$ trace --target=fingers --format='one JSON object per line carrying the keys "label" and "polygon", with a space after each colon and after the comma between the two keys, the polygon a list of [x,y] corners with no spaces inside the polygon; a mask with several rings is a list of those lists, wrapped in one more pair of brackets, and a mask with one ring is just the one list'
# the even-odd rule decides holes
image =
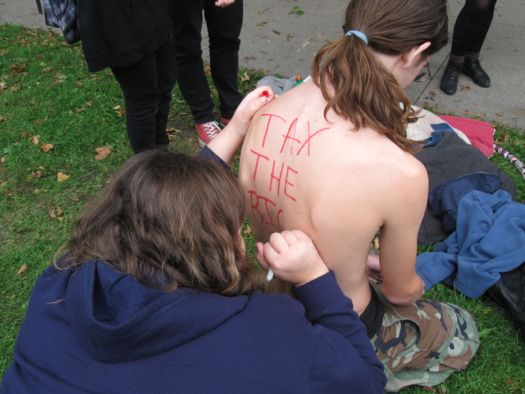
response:
{"label": "fingers", "polygon": [[234,3],[235,0],[218,0],[214,3],[216,7],[223,8],[228,6]]}
{"label": "fingers", "polygon": [[271,268],[275,266],[279,261],[281,254],[281,253],[276,250],[272,245],[270,242],[269,242],[264,245],[263,254],[264,260],[266,263],[268,268]]}
{"label": "fingers", "polygon": [[298,235],[296,234],[296,230],[291,230],[293,231],[283,231],[281,234],[287,243],[287,246],[291,246],[295,244],[299,241]]}
{"label": "fingers", "polygon": [[282,253],[288,248],[289,244],[287,238],[285,238],[285,232],[281,233],[272,233],[269,239],[269,246],[274,249],[277,253]]}
{"label": "fingers", "polygon": [[249,123],[254,114],[261,108],[268,103],[273,100],[275,96],[271,88],[266,86],[262,86],[255,89],[246,95],[239,105],[230,123],[230,124],[238,126],[236,128],[245,133],[249,127]]}
{"label": "fingers", "polygon": [[261,86],[256,88],[247,95],[246,97],[250,97],[257,98],[255,97],[266,99],[266,101],[271,101],[274,97],[275,95],[273,91],[270,86]]}
{"label": "fingers", "polygon": [[260,263],[265,269],[269,269],[269,265],[264,256],[264,244],[260,242],[257,242],[256,245],[256,257]]}
{"label": "fingers", "polygon": [[374,255],[370,254],[367,259],[367,265],[368,269],[375,271],[381,271],[381,269],[379,257],[378,255]]}

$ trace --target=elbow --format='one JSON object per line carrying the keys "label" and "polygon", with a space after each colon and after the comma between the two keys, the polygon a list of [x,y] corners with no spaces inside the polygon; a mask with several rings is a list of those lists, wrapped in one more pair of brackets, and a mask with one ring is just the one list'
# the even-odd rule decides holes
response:
{"label": "elbow", "polygon": [[419,299],[423,295],[424,289],[424,284],[418,277],[416,282],[412,285],[406,285],[402,287],[397,286],[393,288],[384,285],[380,288],[382,293],[386,298],[389,302],[395,305],[408,305],[413,303]]}
{"label": "elbow", "polygon": [[416,296],[411,294],[400,294],[390,295],[383,293],[383,294],[391,304],[396,305],[409,305],[415,302],[419,297]]}

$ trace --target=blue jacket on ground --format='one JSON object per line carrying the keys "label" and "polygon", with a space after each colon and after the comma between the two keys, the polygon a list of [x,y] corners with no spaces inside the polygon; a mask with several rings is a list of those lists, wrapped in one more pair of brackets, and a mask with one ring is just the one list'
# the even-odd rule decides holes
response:
{"label": "blue jacket on ground", "polygon": [[0,389],[1,393],[152,393],[347,393],[382,393],[385,382],[383,369],[375,354],[361,322],[353,309],[351,300],[344,296],[331,273],[295,289],[299,302],[285,295],[254,293],[249,295],[229,297],[183,288],[170,292],[164,292],[141,285],[131,276],[117,271],[103,262],[88,262],[74,270],[59,271],[50,266],[42,275],[34,287],[26,317],[16,342],[13,363],[5,376]]}
{"label": "blue jacket on ground", "polygon": [[489,194],[479,191],[472,191],[463,196],[459,202],[456,231],[441,243],[436,245],[434,252],[421,253],[417,258],[416,271],[425,283],[425,290],[454,275],[453,285],[466,296],[473,298],[478,298],[490,287],[500,279],[500,273],[510,271],[521,265],[525,260],[525,205],[512,201],[511,195],[505,191],[499,190],[493,194]]}

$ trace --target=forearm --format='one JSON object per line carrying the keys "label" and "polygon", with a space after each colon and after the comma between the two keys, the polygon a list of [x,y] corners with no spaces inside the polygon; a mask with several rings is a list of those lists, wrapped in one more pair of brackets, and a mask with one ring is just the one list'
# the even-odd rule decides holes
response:
{"label": "forearm", "polygon": [[238,132],[237,127],[234,123],[233,125],[229,125],[222,131],[211,141],[208,144],[208,148],[217,156],[224,162],[229,166],[233,160],[238,149],[242,145],[244,138],[244,133]]}
{"label": "forearm", "polygon": [[401,305],[407,305],[411,304],[420,298],[424,292],[424,283],[418,275],[415,272],[405,280],[401,281],[397,278],[392,281],[390,281],[383,276],[383,282],[380,288],[382,293],[392,304]]}

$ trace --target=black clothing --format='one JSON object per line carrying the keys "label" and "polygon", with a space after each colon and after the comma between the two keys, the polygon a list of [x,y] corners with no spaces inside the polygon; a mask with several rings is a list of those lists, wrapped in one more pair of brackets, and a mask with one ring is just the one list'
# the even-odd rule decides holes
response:
{"label": "black clothing", "polygon": [[201,43],[202,38],[201,31],[204,12],[209,37],[210,65],[212,78],[220,99],[220,112],[222,117],[230,119],[243,98],[238,89],[238,54],[240,43],[239,37],[242,25],[243,13],[243,0],[236,0],[232,5],[222,8],[216,7],[213,0],[171,0],[170,4],[174,28],[178,79],[179,87],[191,110],[195,123],[204,123],[216,120],[213,114],[213,104],[210,91],[203,67]]}
{"label": "black clothing", "polygon": [[384,314],[384,306],[377,294],[374,288],[371,288],[371,298],[369,303],[366,308],[360,316],[360,320],[364,325],[367,331],[367,336],[371,339],[378,333],[381,326]]}
{"label": "black clothing", "polygon": [[[497,174],[501,182],[500,188],[508,192],[515,200],[516,196],[516,188],[511,178],[507,175],[496,165],[487,159],[481,151],[475,147],[466,143],[454,132],[444,133],[437,145],[425,147],[414,155],[426,168],[429,178],[429,190],[430,194],[437,187],[455,179],[473,173]],[[418,233],[418,244],[423,245],[441,241],[447,236],[442,227],[442,218],[434,216],[428,205]]]}
{"label": "black clothing", "polygon": [[487,33],[491,24],[495,8],[496,0],[466,0],[465,4],[459,14],[455,23],[452,44],[451,55],[454,57],[471,56],[475,57],[479,54]]}
{"label": "black clothing", "polygon": [[146,55],[136,63],[128,67],[121,68],[113,67],[111,69],[123,92],[126,106],[126,122],[128,137],[132,148],[135,153],[160,147],[167,147],[169,143],[166,127],[167,123],[171,98],[171,93],[175,83],[175,63],[173,45],[169,43],[162,46],[152,53]]}
{"label": "black clothing", "polygon": [[102,70],[107,67],[126,67],[136,63],[145,55],[153,52],[171,39],[171,21],[169,17],[167,0],[77,0],[77,6],[82,46],[89,70],[93,72]]}
{"label": "black clothing", "polygon": [[126,105],[126,122],[129,141],[135,153],[168,145],[168,137],[166,131],[171,94],[176,78],[172,31],[168,0],[77,0],[80,31],[85,58],[90,71],[94,72],[110,67],[123,92]]}

